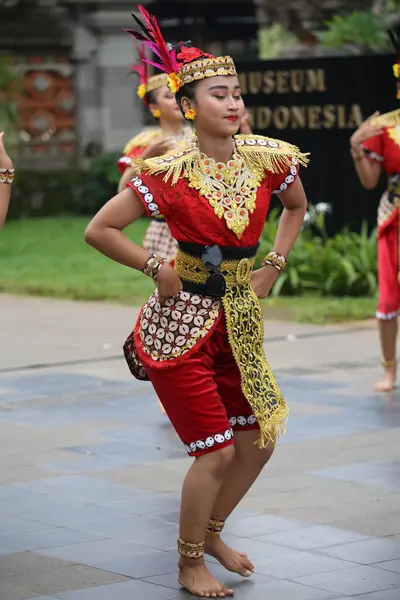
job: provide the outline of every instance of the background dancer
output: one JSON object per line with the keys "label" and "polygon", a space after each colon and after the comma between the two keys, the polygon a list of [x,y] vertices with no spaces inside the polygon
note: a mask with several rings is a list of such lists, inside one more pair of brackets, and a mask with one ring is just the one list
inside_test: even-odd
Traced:
{"label": "background dancer", "polygon": [[[399,247],[400,165],[400,110],[380,116],[376,113],[362,124],[351,137],[351,152],[356,170],[361,183],[368,190],[376,187],[383,171],[387,177],[387,188],[380,200],[378,211],[378,280],[379,298],[376,315],[380,338],[384,374],[374,387],[375,391],[386,392],[394,389],[397,371],[396,346],[398,327],[397,318],[400,310]],[[393,70],[396,78],[397,98],[400,99],[400,44],[399,31],[392,33],[391,38],[396,47],[397,55]]]}

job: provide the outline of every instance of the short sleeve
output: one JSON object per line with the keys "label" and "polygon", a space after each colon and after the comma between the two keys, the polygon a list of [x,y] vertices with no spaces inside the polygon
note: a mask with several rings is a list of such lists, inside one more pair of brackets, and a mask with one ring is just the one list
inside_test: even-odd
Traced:
{"label": "short sleeve", "polygon": [[130,181],[126,186],[132,188],[143,203],[147,216],[152,217],[156,217],[159,215],[168,216],[172,210],[173,196],[170,192],[170,186],[163,181],[162,175],[149,175],[145,173],[141,173]]}
{"label": "short sleeve", "polygon": [[377,135],[367,140],[362,144],[368,158],[376,161],[380,163],[384,161],[384,147],[383,149],[384,142],[383,135]]}
{"label": "short sleeve", "polygon": [[127,154],[120,157],[117,162],[117,166],[122,175],[128,167],[132,166],[132,162],[131,159],[139,157],[144,152],[145,148],[146,147],[137,147]]}
{"label": "short sleeve", "polygon": [[271,193],[276,194],[282,193],[288,189],[296,180],[298,176],[299,172],[299,164],[297,159],[292,158],[290,167],[286,168],[283,172],[277,173],[272,174]]}

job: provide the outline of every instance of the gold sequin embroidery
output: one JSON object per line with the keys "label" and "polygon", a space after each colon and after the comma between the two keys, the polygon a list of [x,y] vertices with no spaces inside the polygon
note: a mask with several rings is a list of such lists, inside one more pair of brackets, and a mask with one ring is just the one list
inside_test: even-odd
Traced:
{"label": "gold sequin embroidery", "polygon": [[207,199],[214,212],[219,219],[224,218],[227,226],[240,239],[249,223],[249,214],[253,213],[256,203],[257,190],[261,184],[262,178],[253,174],[239,154],[235,153],[232,158],[226,164],[218,162],[200,153],[197,162],[197,168],[192,170],[188,174],[189,185]]}

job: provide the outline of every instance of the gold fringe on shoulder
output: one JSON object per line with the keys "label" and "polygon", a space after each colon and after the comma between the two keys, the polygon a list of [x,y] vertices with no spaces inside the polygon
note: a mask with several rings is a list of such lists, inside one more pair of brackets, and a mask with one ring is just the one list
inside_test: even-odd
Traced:
{"label": "gold fringe on shoulder", "polygon": [[[265,172],[280,173],[291,166],[293,158],[297,160],[301,165],[306,166],[309,161],[308,154],[304,154],[295,146],[288,143],[257,135],[239,135],[234,137],[237,153],[242,156],[250,170],[257,176],[261,178],[265,177]],[[196,137],[180,151],[173,150],[161,157],[145,160],[139,158],[132,161],[138,172],[144,171],[151,175],[164,174],[164,181],[171,181],[171,185],[175,185],[180,177],[187,177],[188,173],[196,168],[196,162],[200,156]]]}
{"label": "gold fringe on shoulder", "polygon": [[162,130],[159,128],[152,128],[150,129],[145,129],[141,132],[132,138],[126,145],[123,152],[125,156],[126,155],[136,148],[144,148],[148,146],[151,142],[158,138],[162,136]]}
{"label": "gold fringe on shoulder", "polygon": [[387,128],[394,127],[400,124],[400,109],[396,109],[396,110],[380,115],[373,119],[373,123]]}
{"label": "gold fringe on shoulder", "polygon": [[308,154],[302,153],[299,148],[288,143],[259,135],[250,134],[252,135],[239,135],[235,136],[236,145],[238,153],[243,156],[249,168],[256,174],[268,172],[277,173],[281,173],[290,167],[294,158],[303,166],[307,166],[309,161]]}
{"label": "gold fringe on shoulder", "polygon": [[139,158],[133,160],[133,164],[139,173],[143,171],[150,175],[165,174],[164,181],[168,181],[172,177],[171,185],[175,185],[180,177],[184,175],[195,166],[196,159],[199,155],[199,152],[196,141],[192,141],[188,146],[179,152],[174,150],[160,157],[144,160]]}

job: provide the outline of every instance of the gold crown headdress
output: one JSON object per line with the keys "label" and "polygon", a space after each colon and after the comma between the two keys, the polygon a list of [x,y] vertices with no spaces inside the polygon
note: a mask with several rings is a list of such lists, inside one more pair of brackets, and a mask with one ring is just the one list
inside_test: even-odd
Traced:
{"label": "gold crown headdress", "polygon": [[143,62],[154,66],[166,74],[168,86],[172,93],[176,93],[186,84],[206,78],[221,75],[236,75],[236,69],[231,56],[215,57],[196,48],[187,46],[182,42],[179,53],[165,42],[156,19],[142,6],[138,4],[138,9],[143,18],[143,23],[136,15],[132,15],[142,32],[131,30],[125,30],[155,53],[160,59],[159,63],[143,58]]}

